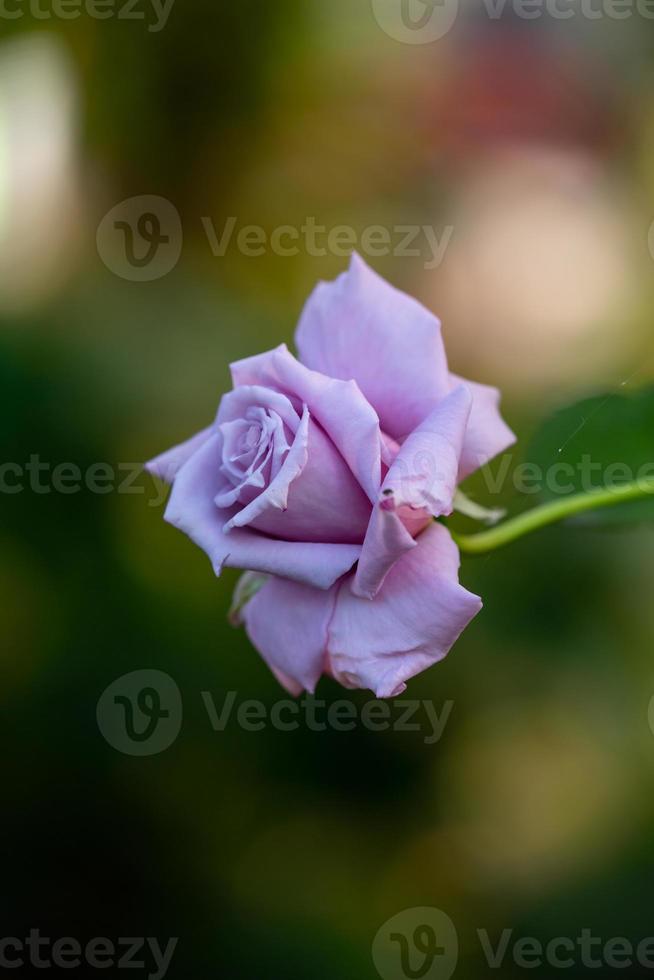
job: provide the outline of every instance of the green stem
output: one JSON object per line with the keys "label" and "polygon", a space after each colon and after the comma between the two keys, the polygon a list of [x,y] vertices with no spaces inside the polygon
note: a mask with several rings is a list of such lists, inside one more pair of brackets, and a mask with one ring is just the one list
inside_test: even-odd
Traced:
{"label": "green stem", "polygon": [[554,523],[592,510],[654,495],[654,480],[633,483],[595,490],[571,496],[543,505],[507,521],[489,530],[470,535],[461,535],[451,531],[452,537],[462,552],[470,554],[484,554],[508,544],[528,534]]}

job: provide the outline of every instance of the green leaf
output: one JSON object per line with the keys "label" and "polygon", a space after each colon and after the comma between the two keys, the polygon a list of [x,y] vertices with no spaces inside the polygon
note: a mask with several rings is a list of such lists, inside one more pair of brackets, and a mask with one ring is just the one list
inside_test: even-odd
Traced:
{"label": "green leaf", "polygon": [[[542,425],[532,442],[524,461],[534,469],[517,469],[514,476],[518,490],[525,489],[526,483],[521,486],[522,477],[533,486],[539,486],[537,499],[548,501],[603,487],[619,486],[636,481],[654,478],[654,387],[647,387],[629,395],[619,392],[589,398],[558,411]],[[600,525],[614,525],[654,520],[654,500],[647,499],[604,508],[575,519],[577,523]]]}

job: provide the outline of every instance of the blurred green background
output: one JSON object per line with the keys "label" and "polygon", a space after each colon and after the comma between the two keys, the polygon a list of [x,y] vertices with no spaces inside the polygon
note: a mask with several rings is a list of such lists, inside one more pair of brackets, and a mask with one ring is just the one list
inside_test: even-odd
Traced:
{"label": "blurred green background", "polygon": [[[425,225],[450,238],[435,269],[423,238],[417,255],[363,255],[382,274],[439,313],[454,371],[502,387],[504,415],[519,436],[518,459],[542,416],[589,393],[637,388],[654,377],[653,264],[647,240],[654,213],[654,23],[641,16],[530,20],[463,2],[453,29],[434,43],[406,44],[384,31],[369,0],[176,1],[162,30],[148,30],[153,14],[143,1],[144,20],[44,17],[42,7],[0,22],[0,420],[4,462],[113,466],[142,462],[207,424],[228,381],[228,361],[291,340],[302,303],[319,278],[332,278],[347,265],[342,254],[246,255],[232,241],[222,257],[213,255],[205,223],[299,227],[310,217],[326,228]],[[585,926],[604,938],[653,936],[654,742],[647,715],[654,688],[654,532],[554,528],[485,559],[464,561],[461,581],[484,598],[485,608],[445,662],[410,683],[407,697],[454,703],[442,740],[426,746],[423,732],[342,732],[212,730],[200,692],[275,705],[283,693],[245,637],[225,622],[236,572],[214,579],[205,555],[164,522],[158,486],[142,474],[129,493],[2,492],[0,547],[3,761],[2,935],[94,936],[179,936],[168,977],[291,980],[376,977],[370,944],[383,922],[404,909],[432,905],[447,912],[459,932],[461,977],[525,974],[508,956],[500,972],[488,969],[475,933],[576,937]],[[95,719],[101,692],[119,676],[141,668],[161,669],[177,681],[185,704],[182,731],[168,750],[142,759],[121,754],[103,739]],[[140,195],[161,195],[177,209],[183,230],[182,257],[167,274],[151,281],[128,281],[95,237],[103,216],[122,201]],[[317,697],[337,701],[344,692],[323,679]],[[509,487],[501,499],[512,509],[523,505]],[[495,505],[477,480],[476,499]],[[347,694],[361,709],[369,695]]]}

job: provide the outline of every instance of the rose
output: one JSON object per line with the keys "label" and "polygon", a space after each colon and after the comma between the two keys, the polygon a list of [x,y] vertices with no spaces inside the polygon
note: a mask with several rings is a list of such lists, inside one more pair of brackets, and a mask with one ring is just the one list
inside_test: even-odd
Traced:
{"label": "rose", "polygon": [[225,565],[249,570],[237,590],[238,613],[250,637],[281,682],[293,693],[314,689],[321,674],[329,673],[347,687],[369,687],[381,698],[401,693],[408,678],[443,658],[482,604],[458,583],[459,553],[446,528],[432,519],[452,512],[457,483],[513,442],[513,435],[499,416],[497,390],[461,380],[449,372],[437,319],[417,302],[387,284],[354,255],[349,270],[332,283],[320,283],[306,304],[296,333],[299,361],[284,346],[231,365],[234,389],[222,398],[214,424],[148,464],[150,470],[173,485],[165,517],[207,552],[217,575]]}

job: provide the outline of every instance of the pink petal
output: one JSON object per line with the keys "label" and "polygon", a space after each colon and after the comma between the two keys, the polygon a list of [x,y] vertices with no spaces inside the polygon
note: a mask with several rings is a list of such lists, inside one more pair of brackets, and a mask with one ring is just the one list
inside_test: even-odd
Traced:
{"label": "pink petal", "polygon": [[354,596],[347,580],[341,585],[329,630],[329,667],[334,677],[346,686],[369,688],[379,697],[392,697],[404,691],[406,680],[444,658],[463,630],[482,607],[481,600],[458,584],[459,553],[445,526],[433,522],[417,539],[416,547],[406,553],[390,571],[381,590],[373,601]]}
{"label": "pink petal", "polygon": [[360,561],[353,581],[352,590],[359,597],[371,598],[376,595],[389,571],[398,559],[415,545],[411,535],[422,530],[431,517],[449,515],[452,511],[460,458],[472,401],[469,390],[460,384],[450,395],[446,396],[424,421],[402,444],[384,480],[381,493],[367,532]]}
{"label": "pink petal", "polygon": [[210,438],[214,431],[214,426],[209,426],[186,441],[159,455],[145,464],[145,469],[165,482],[172,484],[179,470],[202,445]]}
{"label": "pink petal", "polygon": [[234,510],[219,510],[213,501],[222,484],[219,470],[221,455],[221,438],[215,433],[187,462],[180,470],[174,482],[165,516],[166,520],[183,531],[206,552],[212,562],[215,572],[218,576],[223,566],[248,569],[273,574],[309,584],[321,589],[329,589],[336,580],[349,570],[358,558],[361,550],[360,546],[344,544],[320,544],[274,540],[250,529],[235,529],[225,534],[222,526],[235,514]]}
{"label": "pink petal", "polygon": [[274,577],[268,581],[245,606],[242,614],[249,637],[280,681],[295,696],[303,690],[313,691],[324,669],[327,641],[327,628],[334,609],[337,587],[324,591]]}
{"label": "pink petal", "polygon": [[449,379],[452,387],[463,384],[469,388],[473,397],[472,405],[461,457],[459,473],[459,482],[515,443],[516,437],[504,421],[499,411],[500,391],[493,387],[466,380],[452,374]]}
{"label": "pink petal", "polygon": [[345,460],[371,502],[376,499],[381,479],[381,440],[377,415],[354,382],[333,379],[315,371],[309,370],[292,356],[284,344],[274,350],[234,363],[231,367],[234,384],[238,386],[252,384],[275,388],[307,405],[311,415],[323,428]]}
{"label": "pink petal", "polygon": [[313,369],[335,378],[354,379],[379,416],[382,430],[395,438],[404,437],[420,424],[449,389],[447,362],[438,319],[414,299],[397,290],[371,270],[358,255],[353,254],[349,270],[330,283],[320,283],[310,297],[303,311],[296,333],[296,342],[302,362]]}

